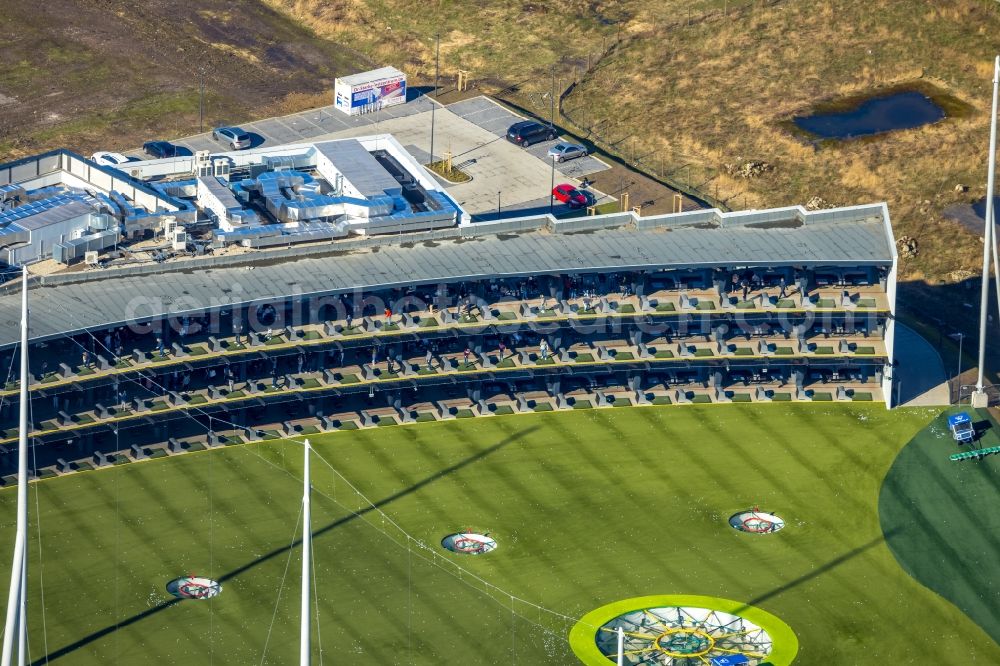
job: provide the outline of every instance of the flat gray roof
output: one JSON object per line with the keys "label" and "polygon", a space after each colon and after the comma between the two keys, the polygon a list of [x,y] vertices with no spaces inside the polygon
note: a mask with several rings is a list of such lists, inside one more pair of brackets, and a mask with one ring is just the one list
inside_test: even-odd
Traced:
{"label": "flat gray roof", "polygon": [[[799,208],[732,213],[711,210],[642,218],[622,214],[555,222],[547,216],[480,224],[423,234],[368,239],[369,246],[338,250],[337,242],[324,247],[326,255],[283,258],[263,252],[245,255],[245,265],[218,268],[192,261],[169,263],[161,275],[115,277],[113,270],[83,274],[79,282],[31,288],[31,339],[46,339],[70,332],[100,328],[160,315],[194,312],[236,304],[259,302],[295,295],[338,293],[419,283],[460,282],[473,279],[550,273],[777,265],[816,266],[892,265],[896,254],[884,204],[809,212]],[[0,296],[0,348],[17,342],[20,299],[18,291]],[[414,237],[434,240],[413,241]]]}
{"label": "flat gray roof", "polygon": [[343,84],[352,86],[381,80],[383,79],[404,76],[403,72],[392,66],[387,66],[371,71],[358,73],[342,77],[336,79]]}
{"label": "flat gray roof", "polygon": [[11,226],[16,226],[28,230],[35,230],[56,224],[97,211],[97,201],[88,196],[68,195],[29,203],[13,209],[4,216],[0,216],[0,225],[8,221]]}
{"label": "flat gray roof", "polygon": [[367,198],[386,195],[386,193],[401,190],[401,185],[378,161],[360,142],[354,139],[314,143],[316,151],[326,157],[361,194]]}

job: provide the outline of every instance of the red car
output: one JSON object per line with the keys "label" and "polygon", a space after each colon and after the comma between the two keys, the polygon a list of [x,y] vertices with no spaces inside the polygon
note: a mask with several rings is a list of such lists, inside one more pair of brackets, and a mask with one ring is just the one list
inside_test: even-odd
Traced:
{"label": "red car", "polygon": [[586,206],[589,202],[587,196],[578,190],[573,186],[569,184],[560,184],[553,189],[552,193],[556,200],[567,205],[571,208],[577,208]]}

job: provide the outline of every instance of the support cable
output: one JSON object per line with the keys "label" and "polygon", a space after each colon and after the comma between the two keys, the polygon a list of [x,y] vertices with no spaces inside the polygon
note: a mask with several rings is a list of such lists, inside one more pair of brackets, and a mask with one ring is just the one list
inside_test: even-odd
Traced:
{"label": "support cable", "polygon": [[[36,483],[34,489],[36,511],[35,512],[38,536],[37,543],[40,596],[43,642],[43,656],[45,664],[49,663],[49,651],[47,639],[47,619],[45,599],[44,572],[44,566],[42,542],[42,527],[39,494],[40,485]],[[31,447],[32,453],[32,465],[37,475],[37,444]],[[29,395],[29,411],[31,415],[29,422],[34,422],[33,413],[33,404]],[[29,663],[34,663],[32,659]]]}
{"label": "support cable", "polygon": [[261,666],[265,665],[266,653],[278,611],[281,596],[290,566],[291,558],[298,535],[298,530],[302,517],[302,508],[300,504],[300,509],[296,521],[291,542],[288,549],[288,556],[286,559],[286,564],[275,601],[275,605],[270,625],[266,637],[260,661]]}

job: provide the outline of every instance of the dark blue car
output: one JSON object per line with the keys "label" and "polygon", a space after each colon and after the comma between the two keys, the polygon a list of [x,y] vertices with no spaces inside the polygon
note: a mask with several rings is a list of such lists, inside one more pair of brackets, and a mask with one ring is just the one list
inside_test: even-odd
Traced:
{"label": "dark blue car", "polygon": [[164,141],[150,141],[143,144],[143,149],[146,154],[157,159],[172,157],[177,156],[177,148],[171,143]]}

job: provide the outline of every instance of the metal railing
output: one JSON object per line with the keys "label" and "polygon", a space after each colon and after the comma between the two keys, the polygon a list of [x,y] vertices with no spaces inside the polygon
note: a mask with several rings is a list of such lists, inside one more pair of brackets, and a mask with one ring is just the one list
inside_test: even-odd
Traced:
{"label": "metal railing", "polygon": [[[957,405],[970,404],[972,395],[976,390],[976,385],[971,384],[969,385],[959,385],[952,388],[952,403]],[[988,398],[988,405],[992,407],[1000,405],[1000,385],[996,384],[986,384],[983,388]]]}

